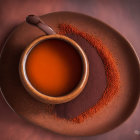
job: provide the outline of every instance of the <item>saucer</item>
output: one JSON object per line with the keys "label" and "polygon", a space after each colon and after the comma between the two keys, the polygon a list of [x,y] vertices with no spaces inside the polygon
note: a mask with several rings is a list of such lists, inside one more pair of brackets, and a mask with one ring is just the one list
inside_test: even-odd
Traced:
{"label": "saucer", "polygon": [[100,111],[93,115],[93,117],[86,120],[83,123],[77,124],[61,119],[59,120],[56,119],[49,113],[50,105],[44,104],[39,102],[31,97],[24,88],[21,83],[18,72],[19,59],[24,48],[34,39],[44,34],[43,32],[36,28],[24,22],[17,27],[9,36],[6,42],[0,58],[0,84],[3,95],[6,101],[13,110],[23,118],[32,123],[60,134],[66,135],[77,136],[87,136],[94,135],[106,132],[114,128],[119,125],[127,119],[133,111],[138,101],[140,88],[139,89],[140,77],[140,71],[139,62],[135,52],[132,47],[124,37],[123,37],[116,31],[104,23],[98,20],[88,16],[82,14],[70,12],[56,12],[41,16],[42,20],[46,22],[49,25],[57,32],[59,31],[58,24],[63,23],[75,25],[78,29],[84,32],[94,35],[101,40],[110,51],[115,59],[117,60],[117,63],[120,74],[120,90],[118,94],[113,98],[111,102],[107,105]]}

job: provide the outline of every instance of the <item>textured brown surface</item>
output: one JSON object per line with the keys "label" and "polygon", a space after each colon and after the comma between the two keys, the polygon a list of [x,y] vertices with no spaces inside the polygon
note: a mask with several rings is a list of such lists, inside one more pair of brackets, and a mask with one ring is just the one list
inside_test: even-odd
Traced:
{"label": "textured brown surface", "polygon": [[[6,0],[4,1],[0,1],[0,9],[1,13],[0,17],[1,21],[0,23],[1,27],[0,37],[1,43],[9,32],[10,32],[13,27],[25,19],[26,16],[33,13],[38,14],[44,14],[50,12],[62,10],[68,10],[80,12],[96,17],[106,22],[119,31],[132,42],[139,56],[140,56],[140,51],[139,46],[140,42],[139,37],[140,24],[139,11],[140,3],[138,0],[112,1],[105,1],[107,0],[97,1],[88,0],[86,1],[79,0],[73,1],[75,0],[67,1],[69,0],[58,2],[60,1],[47,1],[43,0],[37,1],[17,1],[19,0],[11,1]],[[0,105],[0,112],[1,110],[0,122],[1,126],[0,127],[1,139],[6,140],[22,140],[26,139],[26,140],[30,139],[37,140],[42,139],[40,140],[51,139],[70,139],[74,140],[93,139],[99,140],[112,138],[115,140],[122,139],[132,140],[136,140],[140,138],[140,135],[134,134],[134,130],[140,130],[140,123],[139,119],[140,113],[140,105],[139,103],[135,111],[131,117],[122,125],[116,129],[108,133],[99,136],[93,137],[75,138],[77,137],[66,137],[55,134],[48,131],[45,131],[39,128],[29,124],[22,120],[13,112],[10,109],[4,101],[1,96]],[[17,132],[18,129],[18,134]]]}

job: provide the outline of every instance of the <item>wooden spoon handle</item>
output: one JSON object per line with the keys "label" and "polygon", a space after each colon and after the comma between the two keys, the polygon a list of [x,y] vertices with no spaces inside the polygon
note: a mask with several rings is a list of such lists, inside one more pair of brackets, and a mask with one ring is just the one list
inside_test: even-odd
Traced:
{"label": "wooden spoon handle", "polygon": [[37,16],[33,15],[29,15],[28,17],[27,15],[26,22],[32,25],[35,25],[36,26],[43,31],[48,35],[51,35],[56,34],[51,27],[50,27],[46,24]]}

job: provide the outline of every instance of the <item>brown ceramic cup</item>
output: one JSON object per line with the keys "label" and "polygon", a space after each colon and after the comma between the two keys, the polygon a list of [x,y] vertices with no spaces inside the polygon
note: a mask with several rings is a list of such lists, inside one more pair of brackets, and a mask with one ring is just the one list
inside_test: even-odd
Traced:
{"label": "brown ceramic cup", "polygon": [[[27,46],[22,54],[19,65],[19,72],[21,80],[25,88],[31,96],[32,96],[36,99],[44,103],[57,104],[59,104],[67,102],[77,97],[81,92],[84,88],[87,82],[89,73],[89,66],[87,57],[85,53],[77,43],[73,40],[65,36],[57,34],[47,25],[41,21],[39,17],[32,15],[31,15],[27,17],[26,21],[31,24],[34,25],[35,25],[45,32],[47,35],[42,36],[36,39],[30,44]],[[36,45],[45,40],[49,40],[50,39],[59,39],[71,44],[72,47],[77,51],[81,58],[83,67],[83,72],[81,78],[81,79],[76,87],[71,91],[65,95],[56,97],[51,96],[43,94],[34,87],[32,85],[28,79],[28,77],[26,73],[26,61],[28,57],[29,54]]]}

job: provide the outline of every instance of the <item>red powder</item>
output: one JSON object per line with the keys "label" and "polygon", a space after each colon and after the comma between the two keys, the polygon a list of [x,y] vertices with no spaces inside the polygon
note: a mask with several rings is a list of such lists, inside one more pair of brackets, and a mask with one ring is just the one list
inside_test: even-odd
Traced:
{"label": "red powder", "polygon": [[59,34],[65,35],[69,33],[71,34],[75,34],[80,36],[89,42],[97,51],[103,62],[105,68],[105,72],[107,77],[107,86],[104,92],[103,96],[94,106],[90,108],[86,111],[76,117],[72,119],[69,120],[72,121],[76,123],[80,123],[82,122],[89,117],[91,117],[98,111],[110,102],[114,96],[115,95],[118,93],[120,84],[120,78],[116,63],[112,55],[107,48],[102,42],[102,41],[98,39],[94,36],[80,31],[75,27],[71,25],[64,24],[60,24],[59,27],[60,31]]}

